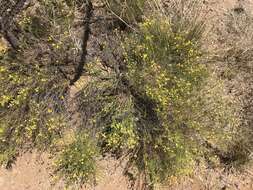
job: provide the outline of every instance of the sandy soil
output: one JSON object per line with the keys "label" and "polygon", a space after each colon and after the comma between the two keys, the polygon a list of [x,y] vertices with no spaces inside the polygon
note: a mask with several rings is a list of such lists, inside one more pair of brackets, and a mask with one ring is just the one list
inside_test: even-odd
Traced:
{"label": "sandy soil", "polygon": [[18,158],[16,163],[15,164],[12,169],[8,170],[2,169],[0,171],[0,189],[3,190],[23,190],[27,189],[32,190],[42,190],[51,189],[51,178],[47,168],[49,167],[48,163],[48,159],[45,154],[39,155],[39,154],[35,152],[36,153],[27,153]]}
{"label": "sandy soil", "polygon": [[[62,181],[56,182],[50,168],[51,160],[46,153],[39,154],[37,151],[32,153],[28,152],[19,157],[11,170],[0,169],[0,190],[64,190],[64,184]],[[181,180],[177,179],[170,185],[157,187],[157,190],[170,190],[168,189],[177,190],[253,190],[253,167],[252,170],[247,170],[242,173],[234,173],[226,174],[223,170],[217,169],[216,170],[210,169],[206,169],[202,170],[196,169],[192,177],[182,178]],[[97,181],[98,185],[95,187],[74,187],[70,189],[77,190],[128,190],[128,183],[126,178],[122,174],[122,167],[116,167],[116,162],[112,160],[104,160],[99,162],[99,172]]]}
{"label": "sandy soil", "polygon": [[[56,181],[52,172],[50,168],[52,162],[46,153],[39,154],[37,151],[32,153],[28,152],[19,157],[18,158],[14,166],[10,170],[2,169],[0,171],[0,190],[64,190],[64,183]],[[116,189],[123,190],[127,190],[128,185],[126,180],[122,174],[121,176],[122,171],[121,167],[116,167],[116,163],[112,160],[106,160],[99,162],[99,173],[97,179],[98,186],[94,187],[73,187],[73,189],[88,190],[111,190]]]}

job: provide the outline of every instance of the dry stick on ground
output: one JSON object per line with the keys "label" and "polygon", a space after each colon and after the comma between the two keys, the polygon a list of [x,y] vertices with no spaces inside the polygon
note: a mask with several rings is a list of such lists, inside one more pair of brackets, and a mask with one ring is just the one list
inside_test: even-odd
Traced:
{"label": "dry stick on ground", "polygon": [[86,61],[87,51],[87,44],[89,39],[90,33],[90,23],[93,12],[93,6],[91,0],[87,0],[85,6],[85,10],[84,25],[83,42],[82,47],[82,51],[80,61],[77,67],[74,78],[70,81],[70,85],[74,85],[74,83],[78,81],[82,75],[84,70],[84,66]]}
{"label": "dry stick on ground", "polygon": [[7,0],[1,0],[0,5],[0,14],[1,12],[0,19],[0,33],[2,33],[5,39],[6,39],[13,49],[17,50],[19,47],[18,39],[15,36],[12,32],[12,27],[14,20],[14,19],[23,9],[27,3],[29,1],[25,0],[18,0],[14,6],[11,6],[11,3]]}

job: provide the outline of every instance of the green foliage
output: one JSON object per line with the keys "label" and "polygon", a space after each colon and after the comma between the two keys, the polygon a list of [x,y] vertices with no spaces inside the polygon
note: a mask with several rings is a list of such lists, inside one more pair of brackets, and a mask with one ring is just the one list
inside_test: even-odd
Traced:
{"label": "green foliage", "polygon": [[[133,52],[127,52],[127,59],[129,70],[128,75],[129,79],[134,78],[133,85],[137,88],[142,88],[138,90],[144,92],[152,99],[155,99],[160,105],[166,107],[171,102],[177,105],[177,102],[181,102],[180,98],[186,98],[190,94],[194,87],[201,83],[202,79],[205,78],[205,65],[197,64],[196,60],[199,58],[200,54],[198,45],[194,38],[190,39],[187,32],[176,33],[172,32],[170,24],[165,21],[152,20],[148,20],[141,25],[141,36],[132,36],[125,44],[129,43],[131,46],[135,47]],[[150,76],[149,81],[143,80]],[[167,97],[172,97],[170,102]]]}
{"label": "green foliage", "polygon": [[138,139],[136,135],[136,126],[134,114],[130,112],[133,110],[133,105],[131,99],[127,100],[125,100],[124,105],[121,106],[123,107],[118,107],[117,112],[116,114],[111,117],[111,122],[109,126],[104,127],[104,131],[101,133],[102,139],[102,140],[106,145],[106,149],[109,149],[110,151],[127,150],[132,149],[136,146]]}
{"label": "green foliage", "polygon": [[119,75],[114,69],[105,67],[101,64],[101,60],[97,60],[96,62],[89,63],[86,68],[87,74],[89,78],[88,82],[85,83],[83,88],[76,98],[79,103],[78,111],[82,114],[83,123],[81,124],[87,126],[91,125],[93,130],[95,130],[99,137],[99,145],[104,153],[113,152],[116,154],[121,152],[123,150],[132,149],[136,142],[135,130],[135,119],[133,111],[133,104],[131,97],[127,96],[124,92],[125,87],[123,85]]}
{"label": "green foliage", "polygon": [[55,164],[56,164],[56,170],[59,174],[61,176],[65,179],[68,185],[79,184],[87,183],[88,182],[92,182],[92,179],[94,179],[96,172],[97,168],[96,167],[96,159],[98,155],[98,150],[96,147],[96,145],[92,139],[88,135],[83,132],[80,133],[82,134],[77,135],[72,143],[68,144],[70,145],[65,145],[65,147],[62,147],[62,151],[60,155]]}

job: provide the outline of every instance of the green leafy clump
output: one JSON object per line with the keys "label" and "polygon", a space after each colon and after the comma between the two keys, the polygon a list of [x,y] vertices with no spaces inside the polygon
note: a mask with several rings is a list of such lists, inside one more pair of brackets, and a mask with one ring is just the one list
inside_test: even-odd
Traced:
{"label": "green leafy clump", "polygon": [[66,145],[62,147],[62,151],[57,160],[56,161],[56,169],[57,173],[65,179],[67,184],[70,185],[77,184],[81,184],[89,182],[93,182],[94,177],[97,171],[96,163],[96,159],[98,156],[98,150],[95,143],[94,142],[88,135],[83,132],[82,133],[76,136],[73,142],[68,145]]}
{"label": "green leafy clump", "polygon": [[201,54],[200,54],[198,41],[197,41],[189,36],[187,31],[179,32],[173,32],[170,23],[163,22],[156,20],[146,20],[146,22],[141,25],[141,35],[131,36],[128,41],[124,42],[134,47],[132,51],[127,51],[128,78],[132,80],[134,85],[139,91],[143,92],[162,106],[165,107],[172,103],[176,105],[181,101],[180,98],[187,98],[195,88],[197,88],[202,81],[206,76],[206,69],[204,65],[198,64],[197,60]]}
{"label": "green leafy clump", "polygon": [[136,135],[136,127],[134,114],[130,112],[134,109],[132,107],[133,105],[131,99],[127,99],[129,100],[125,100],[123,107],[118,107],[117,113],[111,117],[111,122],[109,126],[105,126],[103,131],[101,134],[102,140],[106,145],[105,149],[109,149],[111,151],[116,151],[130,149],[130,150],[135,147],[137,142],[138,142],[138,138]]}

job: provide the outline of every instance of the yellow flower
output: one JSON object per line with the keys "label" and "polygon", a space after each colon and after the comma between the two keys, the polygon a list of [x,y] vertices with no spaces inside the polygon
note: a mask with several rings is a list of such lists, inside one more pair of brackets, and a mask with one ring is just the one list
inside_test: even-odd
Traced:
{"label": "yellow flower", "polygon": [[147,54],[143,54],[143,58],[145,59],[149,56]]}

